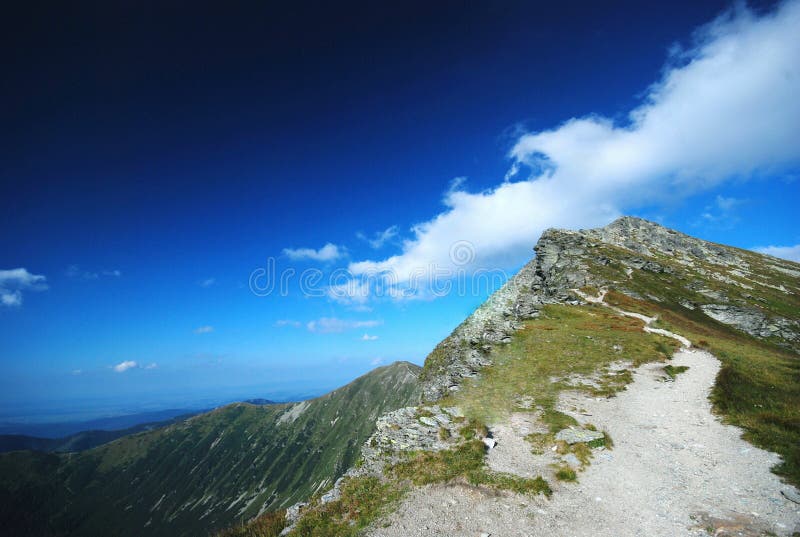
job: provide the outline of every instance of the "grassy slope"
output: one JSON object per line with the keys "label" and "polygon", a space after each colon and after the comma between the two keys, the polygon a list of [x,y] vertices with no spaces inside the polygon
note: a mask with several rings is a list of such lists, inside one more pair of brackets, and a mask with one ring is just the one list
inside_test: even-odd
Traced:
{"label": "grassy slope", "polygon": [[614,361],[630,361],[635,366],[648,361],[666,360],[676,348],[676,342],[671,339],[642,332],[642,321],[617,315],[608,309],[598,306],[581,307],[558,305],[545,306],[540,318],[526,323],[524,328],[515,334],[510,344],[495,348],[492,358],[493,365],[485,368],[480,376],[465,384],[460,391],[446,399],[442,404],[461,406],[468,416],[488,422],[502,418],[517,408],[520,400],[530,398],[535,406],[543,410],[543,418],[557,428],[564,417],[556,414],[554,408],[559,392],[567,386],[563,381],[551,382],[572,375],[589,375],[600,371],[600,386],[591,390],[598,395],[608,395],[623,387],[630,377],[627,373],[610,371],[606,368]]}
{"label": "grassy slope", "polygon": [[[31,522],[14,518],[16,514],[7,512],[0,522],[6,529],[45,534],[45,525],[61,528],[75,528],[73,535],[204,535],[215,529],[255,515],[265,505],[274,510],[310,496],[317,488],[329,485],[357,460],[361,445],[373,430],[375,419],[383,413],[413,401],[417,398],[416,366],[402,362],[373,371],[350,384],[313,401],[292,421],[278,422],[291,405],[257,406],[237,403],[155,431],[134,435],[82,453],[27,461],[28,472],[18,474],[28,477],[40,518],[41,527],[21,526]],[[0,476],[8,468],[36,456],[23,452],[0,456]],[[10,480],[5,479],[3,492],[12,495]]]}

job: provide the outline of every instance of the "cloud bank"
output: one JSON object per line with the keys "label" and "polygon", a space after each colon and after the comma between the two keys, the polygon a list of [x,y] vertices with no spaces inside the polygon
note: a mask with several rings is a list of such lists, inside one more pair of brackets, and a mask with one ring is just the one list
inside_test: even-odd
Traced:
{"label": "cloud bank", "polygon": [[23,299],[23,291],[42,291],[48,288],[45,276],[30,273],[26,268],[15,268],[17,269],[0,270],[0,304],[7,307],[21,306]]}
{"label": "cloud bank", "polygon": [[517,139],[509,154],[513,164],[504,182],[485,192],[469,193],[457,182],[444,196],[445,211],[413,227],[413,237],[403,242],[401,253],[384,259],[351,262],[349,270],[357,275],[387,272],[400,284],[434,267],[453,268],[462,265],[450,256],[452,245],[465,241],[474,249],[468,268],[512,267],[530,259],[533,244],[544,229],[551,226],[577,228],[601,225],[635,208],[687,197],[727,181],[778,172],[800,164],[800,26],[800,0],[780,4],[773,12],[760,16],[740,6],[696,31],[691,48],[672,53],[660,77],[646,92],[642,104],[630,111],[622,124],[596,114],[568,120],[553,129],[527,133]]}

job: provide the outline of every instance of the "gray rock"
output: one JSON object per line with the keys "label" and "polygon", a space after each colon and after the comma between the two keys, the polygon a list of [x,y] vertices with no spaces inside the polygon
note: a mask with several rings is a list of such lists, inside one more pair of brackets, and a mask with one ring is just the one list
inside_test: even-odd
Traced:
{"label": "gray rock", "polygon": [[794,489],[783,489],[781,492],[782,495],[789,500],[795,503],[800,504],[800,494]]}
{"label": "gray rock", "polygon": [[425,416],[420,416],[419,421],[426,425],[430,427],[438,427],[439,423],[437,420],[431,417]]}
{"label": "gray rock", "polygon": [[562,457],[562,460],[566,463],[572,468],[577,469],[581,467],[581,462],[573,453],[569,453]]}
{"label": "gray rock", "polygon": [[576,443],[585,442],[590,442],[596,440],[603,439],[605,435],[601,432],[578,428],[568,428],[560,431],[555,435],[556,440],[565,441],[566,443],[571,445]]}

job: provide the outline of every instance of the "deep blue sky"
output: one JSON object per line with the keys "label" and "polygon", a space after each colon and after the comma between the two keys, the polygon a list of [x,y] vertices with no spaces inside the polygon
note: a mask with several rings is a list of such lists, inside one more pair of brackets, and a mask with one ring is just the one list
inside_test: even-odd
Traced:
{"label": "deep blue sky", "polygon": [[[477,296],[349,308],[325,298],[255,297],[248,289],[248,275],[271,255],[284,265],[333,267],[323,262],[289,262],[283,248],[319,248],[329,242],[346,247],[349,260],[384,258],[400,250],[391,240],[377,253],[355,233],[373,234],[396,224],[405,239],[411,226],[442,212],[441,197],[455,177],[467,176],[471,192],[498,185],[509,167],[507,153],[521,132],[555,127],[569,118],[594,114],[623,119],[662,72],[669,49],[729,6],[727,2],[643,3],[424,2],[380,3],[182,3],[50,2],[5,11],[0,41],[0,122],[0,269],[21,268],[46,278],[48,290],[24,290],[22,304],[0,309],[0,406],[8,409],[74,405],[78,398],[117,399],[155,406],[214,397],[249,397],[316,392],[337,385],[381,362],[404,359],[420,362],[428,351],[484,298]],[[744,247],[798,244],[800,237],[792,220],[797,183],[747,181],[667,205],[640,209],[640,213],[699,236]],[[322,317],[382,322],[377,326],[326,334],[309,332],[305,323]],[[738,200],[720,222],[699,218],[704,206],[715,208],[719,196]],[[133,360],[138,366],[117,374],[111,366]],[[300,328],[274,325],[283,318],[301,323]],[[365,332],[380,339],[359,341]]]}

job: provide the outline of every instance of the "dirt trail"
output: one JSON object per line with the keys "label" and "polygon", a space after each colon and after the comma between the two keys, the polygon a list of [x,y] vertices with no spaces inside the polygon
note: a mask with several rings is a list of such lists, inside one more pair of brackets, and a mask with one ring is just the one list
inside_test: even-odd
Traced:
{"label": "dirt trail", "polygon": [[[596,399],[577,392],[564,393],[558,406],[582,423],[589,422],[609,432],[615,444],[613,451],[596,451],[592,462],[575,484],[553,483],[555,492],[551,499],[533,498],[458,485],[434,485],[415,490],[394,513],[367,534],[373,537],[455,536],[532,537],[571,536],[613,537],[640,536],[664,537],[717,535],[760,536],[769,533],[786,537],[800,531],[800,506],[783,497],[781,490],[797,492],[768,470],[780,460],[776,454],[761,450],[742,440],[740,428],[722,424],[712,413],[708,395],[721,364],[707,352],[687,348],[691,344],[679,334],[663,334],[685,340],[684,347],[673,356],[672,364],[690,367],[673,381],[666,381],[660,364],[646,364],[634,371],[634,382],[614,399]],[[490,451],[487,461],[495,469],[530,477],[552,459],[552,453],[537,459],[523,439],[527,427],[535,426],[517,415],[508,422],[491,427],[498,442],[496,455]],[[640,318],[648,325],[652,319],[634,313],[619,312]],[[604,304],[602,294],[588,301]]]}

